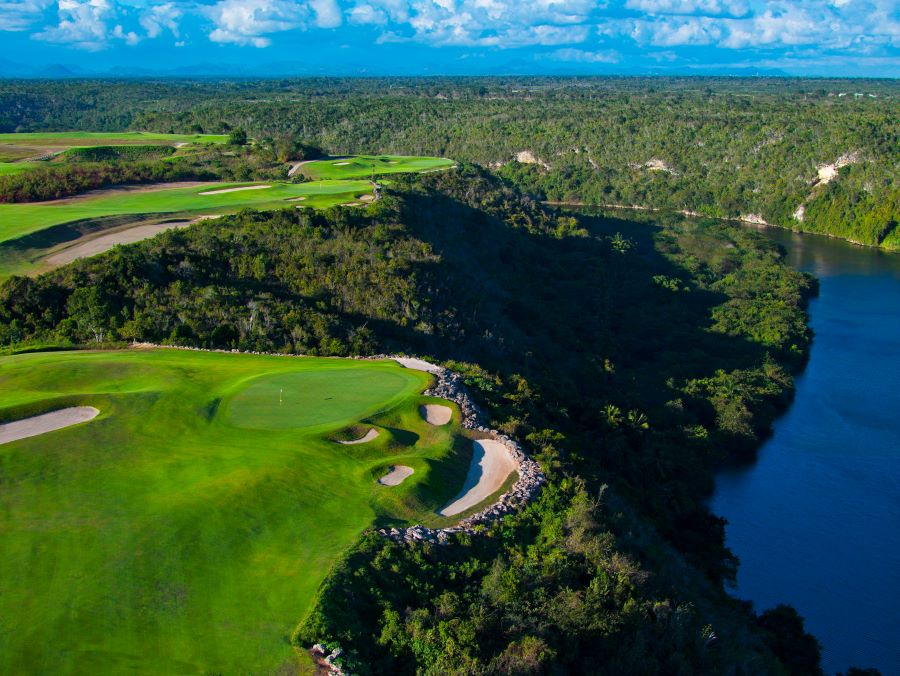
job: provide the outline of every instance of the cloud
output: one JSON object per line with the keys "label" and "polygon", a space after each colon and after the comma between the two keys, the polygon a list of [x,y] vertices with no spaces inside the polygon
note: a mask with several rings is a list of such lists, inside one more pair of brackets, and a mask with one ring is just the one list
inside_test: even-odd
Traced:
{"label": "cloud", "polygon": [[287,0],[222,0],[213,5],[203,9],[203,13],[214,22],[215,27],[208,36],[213,42],[252,46],[260,48],[269,46],[272,40],[265,35],[304,27],[309,17],[309,8],[304,4]]}
{"label": "cloud", "polygon": [[36,0],[24,0],[26,1],[0,2],[0,31],[24,31],[29,29],[42,17],[45,10],[55,3],[50,1]]}
{"label": "cloud", "polygon": [[556,60],[586,63],[598,63],[615,64],[620,62],[622,58],[621,54],[615,50],[590,51],[581,49],[571,48],[564,48],[553,51],[551,55]]}
{"label": "cloud", "polygon": [[323,28],[333,28],[342,24],[342,11],[335,0],[310,0],[310,5],[315,13],[316,17],[316,26]]}
{"label": "cloud", "polygon": [[749,11],[747,3],[742,0],[626,0],[625,7],[629,9],[645,12],[651,14],[693,14],[743,16]]}
{"label": "cloud", "polygon": [[109,22],[117,20],[118,12],[116,6],[108,0],[59,0],[58,5],[58,25],[50,26],[32,36],[37,39],[57,43],[65,43],[81,49],[95,51],[105,48],[111,40],[121,40],[128,44],[136,44],[139,37],[132,31],[125,31],[119,23],[110,31]]}
{"label": "cloud", "polygon": [[179,35],[179,22],[183,15],[183,10],[173,2],[169,2],[161,5],[155,5],[141,15],[139,22],[146,32],[147,37],[152,39],[157,37],[162,33],[164,29],[168,29],[176,39]]}

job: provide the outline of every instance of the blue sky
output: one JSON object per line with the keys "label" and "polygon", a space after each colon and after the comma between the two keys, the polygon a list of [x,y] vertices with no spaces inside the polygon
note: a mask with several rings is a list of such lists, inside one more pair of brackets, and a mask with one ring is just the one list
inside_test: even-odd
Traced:
{"label": "blue sky", "polygon": [[161,71],[203,63],[253,74],[339,74],[746,73],[900,77],[900,0],[798,0],[771,2],[747,0],[173,0],[166,2],[103,0],[0,0],[0,64],[12,62],[33,68],[60,63],[100,72],[115,67]]}

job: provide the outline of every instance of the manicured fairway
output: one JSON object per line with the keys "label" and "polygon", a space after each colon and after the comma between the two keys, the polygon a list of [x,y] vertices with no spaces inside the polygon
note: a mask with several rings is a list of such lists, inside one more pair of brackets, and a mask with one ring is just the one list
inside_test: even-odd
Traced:
{"label": "manicured fairway", "polygon": [[447,169],[455,165],[455,161],[443,158],[411,156],[393,156],[389,155],[373,156],[360,155],[356,156],[318,160],[304,164],[300,169],[302,173],[314,179],[342,179],[369,178],[373,175],[382,175],[398,173],[411,173]]}
{"label": "manicured fairway", "polygon": [[68,132],[4,133],[0,133],[0,146],[7,145],[40,148],[60,148],[82,146],[94,146],[128,144],[136,145],[147,144],[175,144],[179,143],[200,144],[222,144],[227,142],[228,135],[186,134],[170,134],[150,132],[85,132],[74,131]]}
{"label": "manicured fairway", "polygon": [[[277,673],[293,673],[297,658],[286,640],[306,610],[330,566],[373,520],[426,517],[457,492],[466,475],[468,460],[453,449],[470,446],[455,424],[435,429],[417,415],[430,376],[388,362],[218,354],[170,350],[131,350],[118,352],[40,353],[0,358],[0,420],[6,421],[70,406],[95,406],[101,414],[91,421],[0,447],[0,673]],[[330,436],[362,421],[381,432],[373,441],[355,446],[335,443]],[[398,487],[380,486],[376,480],[395,464],[410,466],[415,472]]]}
{"label": "manicured fairway", "polygon": [[[316,181],[302,184],[272,183],[270,188],[203,195],[199,193],[244,186],[253,184],[206,184],[190,187],[172,187],[162,184],[131,189],[110,189],[63,200],[48,202],[0,204],[0,242],[11,240],[52,226],[80,220],[127,214],[150,214],[183,213],[197,214],[232,211],[245,207],[266,208],[301,205],[322,208],[352,201],[361,195],[371,193],[371,184],[365,181]],[[304,201],[288,201],[304,196]]]}

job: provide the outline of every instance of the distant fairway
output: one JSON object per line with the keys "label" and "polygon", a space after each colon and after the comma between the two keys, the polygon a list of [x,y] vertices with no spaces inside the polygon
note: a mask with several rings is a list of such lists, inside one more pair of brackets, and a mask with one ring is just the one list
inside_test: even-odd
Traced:
{"label": "distant fairway", "polygon": [[[53,226],[80,220],[130,214],[138,215],[176,213],[195,214],[233,212],[245,207],[264,208],[296,206],[308,206],[322,208],[352,201],[362,195],[371,193],[372,185],[365,181],[316,181],[302,184],[272,183],[270,188],[203,195],[199,193],[250,185],[254,184],[225,184],[211,183],[186,187],[173,187],[163,184],[125,189],[112,189],[99,191],[72,198],[47,202],[0,204],[0,242],[12,240]],[[287,201],[304,196],[304,201]]]}
{"label": "distant fairway", "polygon": [[455,161],[443,158],[411,156],[393,156],[389,155],[373,156],[360,155],[341,158],[332,158],[313,161],[302,165],[300,169],[303,174],[314,179],[346,179],[369,178],[373,175],[420,172],[445,169],[455,166]]}
{"label": "distant fairway", "polygon": [[11,153],[21,157],[23,149],[50,150],[60,150],[71,147],[101,146],[110,145],[131,145],[224,144],[228,139],[228,135],[186,134],[170,134],[150,132],[85,132],[74,131],[68,132],[4,133],[0,133],[0,159]]}
{"label": "distant fairway", "polygon": [[[433,512],[460,490],[470,458],[455,449],[470,447],[457,426],[432,427],[417,414],[430,376],[388,362],[221,354],[171,350],[133,350],[116,352],[40,353],[0,358],[0,419],[7,421],[71,406],[95,406],[101,413],[95,420],[0,447],[0,673],[257,673],[294,672],[297,658],[286,639],[303,616],[330,565],[374,520],[438,519]],[[352,426],[379,427],[379,437],[361,445],[340,445],[329,437]],[[381,486],[376,480],[398,463],[415,470],[400,486]]]}

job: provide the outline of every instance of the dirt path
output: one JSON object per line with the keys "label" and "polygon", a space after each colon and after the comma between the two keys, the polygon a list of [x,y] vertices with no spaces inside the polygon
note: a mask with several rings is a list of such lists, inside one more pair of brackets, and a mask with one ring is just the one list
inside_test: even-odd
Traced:
{"label": "dirt path", "polygon": [[473,441],[474,453],[464,486],[459,495],[438,513],[443,516],[452,516],[463,512],[477,505],[498,490],[517,466],[515,461],[504,444],[491,439]]}
{"label": "dirt path", "polygon": [[153,237],[161,232],[168,230],[187,227],[196,221],[171,221],[166,223],[138,225],[115,231],[92,238],[64,249],[46,258],[46,262],[54,267],[64,265],[78,259],[88,257],[102,253],[120,244],[129,244]]}
{"label": "dirt path", "polygon": [[345,445],[352,445],[365,443],[373,440],[379,436],[378,430],[372,428],[362,437],[354,440],[343,440],[337,442]]}
{"label": "dirt path", "polygon": [[99,414],[99,410],[89,406],[82,406],[63,409],[40,415],[0,425],[0,445],[23,439],[40,435],[91,420]]}
{"label": "dirt path", "polygon": [[391,466],[388,473],[378,479],[378,483],[387,486],[397,486],[414,473],[414,470],[410,467],[402,465],[397,465],[395,466]]}
{"label": "dirt path", "polygon": [[420,406],[420,413],[425,421],[430,424],[436,426],[441,426],[449,423],[452,418],[452,409],[448,406],[432,404]]}

